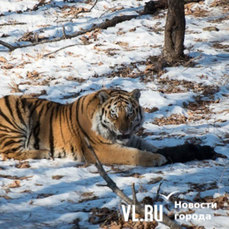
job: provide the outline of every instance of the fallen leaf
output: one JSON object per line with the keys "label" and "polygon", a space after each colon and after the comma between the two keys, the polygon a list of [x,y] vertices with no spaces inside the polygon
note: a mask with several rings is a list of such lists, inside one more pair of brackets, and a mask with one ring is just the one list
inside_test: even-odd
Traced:
{"label": "fallen leaf", "polygon": [[0,62],[4,62],[3,63],[7,62],[6,58],[5,58],[1,56],[0,57]]}
{"label": "fallen leaf", "polygon": [[20,181],[18,180],[16,180],[12,182],[12,183],[6,186],[9,188],[16,188],[20,187]]}
{"label": "fallen leaf", "polygon": [[31,167],[28,161],[23,161],[25,162],[20,162],[20,163],[15,165],[16,168],[24,169],[25,168],[30,168]]}
{"label": "fallen leaf", "polygon": [[58,180],[62,178],[64,177],[61,175],[55,175],[51,177],[53,178],[51,179]]}
{"label": "fallen leaf", "polygon": [[12,198],[6,195],[1,195],[0,198],[4,198],[8,200],[12,199]]}

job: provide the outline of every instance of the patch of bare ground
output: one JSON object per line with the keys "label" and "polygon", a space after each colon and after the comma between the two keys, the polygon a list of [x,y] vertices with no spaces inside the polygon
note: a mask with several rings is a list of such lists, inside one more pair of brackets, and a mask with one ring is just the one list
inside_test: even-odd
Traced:
{"label": "patch of bare ground", "polygon": [[[190,67],[194,67],[196,64],[193,59],[187,56],[183,56],[185,57],[179,61],[173,62],[168,62],[164,60],[161,56],[151,56],[146,59],[147,60],[137,62],[133,62],[128,65],[122,64],[119,67],[115,66],[113,68],[114,70],[107,74],[103,74],[101,75],[95,74],[93,77],[97,78],[102,77],[111,78],[118,77],[116,76],[123,78],[136,78],[140,77],[140,81],[145,83],[149,82],[154,81],[154,76],[155,74],[158,78],[159,77],[168,71],[164,68],[169,67],[175,67],[179,66]],[[140,65],[146,65],[146,67],[144,71],[139,70],[138,66]]]}
{"label": "patch of bare ground", "polygon": [[[30,11],[28,12],[37,11],[40,7],[51,4],[52,0],[47,1],[45,0],[39,0],[37,4],[36,4],[31,8],[26,8],[26,9],[22,11],[23,10],[19,10],[15,11],[17,14],[21,14],[25,12],[26,12]],[[0,16],[5,16],[5,14],[0,14]],[[10,9],[8,12],[12,12]]]}
{"label": "patch of bare ground", "polygon": [[74,81],[80,83],[82,83],[86,81],[87,80],[82,78],[71,76],[69,76],[65,79],[69,81]]}
{"label": "patch of bare ground", "polygon": [[167,117],[155,118],[152,123],[159,126],[170,125],[176,125],[185,124],[187,123],[187,119],[184,115],[176,114],[172,114],[171,116]]}
{"label": "patch of bare ground", "polygon": [[207,17],[209,12],[210,11],[205,10],[207,9],[203,9],[199,6],[204,4],[203,1],[199,2],[197,6],[195,2],[190,2],[192,3],[185,4],[185,14],[187,15],[191,15],[195,17]]}
{"label": "patch of bare ground", "polygon": [[225,44],[221,44],[220,42],[213,42],[215,43],[211,46],[216,49],[222,49],[227,52],[229,52],[229,45]]}
{"label": "patch of bare ground", "polygon": [[[184,80],[171,79],[168,77],[164,77],[166,78],[159,78],[155,81],[158,83],[159,91],[162,93],[166,94],[177,93],[181,93],[185,92],[192,91],[196,93],[201,94],[205,96],[209,95],[213,95],[220,89],[216,86],[212,86],[206,85],[202,83],[198,83],[190,81]],[[199,77],[202,78],[207,78],[207,76],[203,76],[203,75]]]}
{"label": "patch of bare ground", "polygon": [[[172,114],[171,116],[167,117],[155,118],[152,123],[159,126],[168,125],[178,125],[190,123],[199,121],[203,120],[207,120],[211,119],[213,113],[211,109],[208,107],[212,104],[217,103],[220,101],[218,100],[214,100],[214,98],[211,100],[204,100],[204,97],[200,96],[196,96],[194,101],[188,103],[184,102],[183,107],[187,110],[188,116],[187,118],[185,115],[177,114]],[[210,98],[213,95],[209,94]],[[202,93],[206,93],[205,91]]]}
{"label": "patch of bare ground", "polygon": [[80,7],[73,6],[75,5],[71,6],[67,5],[62,5],[64,6],[59,9],[61,9],[61,13],[63,18],[66,18],[70,16],[75,16],[81,12],[85,12],[90,11],[86,8]]}
{"label": "patch of bare ground", "polygon": [[[199,192],[194,198],[193,200],[197,202],[208,203],[217,203],[217,207],[214,209],[216,210],[218,209],[229,210],[229,194],[227,193],[226,193],[222,196],[220,196],[215,198],[212,196],[201,197]],[[226,215],[229,216],[229,214]]]}
{"label": "patch of bare ground", "polygon": [[39,36],[37,33],[31,32],[27,32],[23,34],[21,38],[18,39],[19,43],[21,41],[25,41],[33,43],[34,42],[38,42],[44,39],[48,39],[48,37],[43,36],[39,34]]}
{"label": "patch of bare ground", "polygon": [[228,13],[229,7],[229,0],[215,0],[215,1],[211,3],[210,7],[219,7],[223,8],[223,12]]}
{"label": "patch of bare ground", "polygon": [[83,192],[85,193],[81,193],[80,196],[81,198],[78,202],[80,203],[88,201],[93,200],[99,199],[99,197],[95,195],[94,196],[94,192]]}
{"label": "patch of bare ground", "polygon": [[224,16],[216,19],[211,19],[207,22],[216,23],[221,23],[222,21],[229,20],[229,16],[225,16],[227,15]]}

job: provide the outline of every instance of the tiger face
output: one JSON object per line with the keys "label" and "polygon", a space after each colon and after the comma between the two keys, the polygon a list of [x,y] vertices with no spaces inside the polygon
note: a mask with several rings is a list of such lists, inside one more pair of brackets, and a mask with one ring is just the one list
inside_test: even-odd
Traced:
{"label": "tiger face", "polygon": [[98,95],[100,102],[100,108],[95,116],[92,129],[107,139],[111,140],[112,142],[116,142],[120,144],[126,144],[132,135],[137,132],[142,125],[144,120],[144,114],[143,110],[139,104],[140,92],[137,88],[133,92],[120,91],[114,91],[109,94],[105,91],[101,91]]}

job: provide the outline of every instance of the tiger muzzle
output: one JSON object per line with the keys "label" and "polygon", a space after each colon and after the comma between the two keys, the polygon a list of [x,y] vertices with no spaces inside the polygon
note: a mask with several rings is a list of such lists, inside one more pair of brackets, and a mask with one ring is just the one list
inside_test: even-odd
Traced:
{"label": "tiger muzzle", "polygon": [[122,135],[118,135],[117,138],[118,140],[129,139],[130,138],[130,134],[125,134],[127,135],[123,134]]}

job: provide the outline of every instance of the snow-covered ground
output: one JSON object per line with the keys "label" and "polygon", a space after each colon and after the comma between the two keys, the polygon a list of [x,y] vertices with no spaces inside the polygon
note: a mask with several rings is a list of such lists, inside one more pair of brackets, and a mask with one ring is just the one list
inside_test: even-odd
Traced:
{"label": "snow-covered ground", "polygon": [[[0,45],[0,96],[11,94],[26,94],[63,103],[71,102],[80,96],[102,88],[121,88],[129,91],[135,88],[142,89],[140,103],[147,111],[145,119],[143,137],[160,148],[182,144],[186,141],[213,146],[217,152],[228,156],[229,124],[229,18],[228,4],[220,6],[220,1],[209,0],[204,2],[186,5],[186,19],[185,54],[189,55],[196,64],[190,64],[174,66],[155,72],[156,59],[151,56],[160,56],[162,49],[166,11],[161,11],[154,15],[144,15],[118,24],[105,30],[98,30],[70,39],[19,49],[9,52],[7,48]],[[23,163],[14,160],[0,161],[0,228],[76,228],[78,218],[80,228],[99,228],[99,224],[91,225],[89,218],[94,207],[119,210],[121,201],[110,189],[100,184],[105,184],[94,165],[85,167],[76,162],[60,159],[53,160],[29,160]],[[135,183],[139,201],[148,196],[155,198],[160,182],[153,183],[156,179],[163,181],[159,193],[166,194],[178,191],[174,196],[177,200],[193,202],[206,201],[206,197],[218,203],[218,209],[194,209],[196,214],[210,214],[211,220],[176,220],[181,224],[204,226],[206,228],[228,228],[229,222],[229,173],[229,160],[220,158],[216,160],[194,161],[183,164],[178,163],[157,168],[145,168],[129,166],[105,166],[106,170],[121,189],[131,197],[131,183]],[[70,3],[59,0],[47,1],[42,6],[34,7],[39,1],[17,0],[0,0],[0,39],[13,45],[30,43],[36,33],[40,39],[63,36],[63,24],[67,35],[120,15],[135,15],[142,10],[146,1],[109,1],[99,0],[90,12],[77,14],[83,8],[90,9],[94,3],[89,0]],[[174,204],[159,198],[157,202],[165,204],[165,212],[184,212],[188,209],[174,209]],[[75,45],[52,54],[46,55],[68,45]],[[168,228],[160,223],[157,228]]]}

